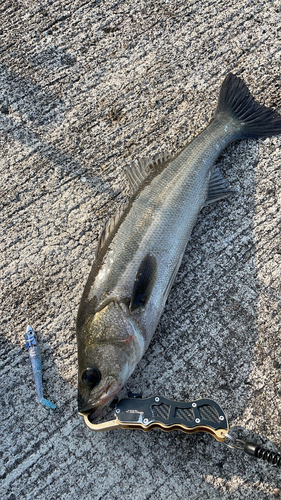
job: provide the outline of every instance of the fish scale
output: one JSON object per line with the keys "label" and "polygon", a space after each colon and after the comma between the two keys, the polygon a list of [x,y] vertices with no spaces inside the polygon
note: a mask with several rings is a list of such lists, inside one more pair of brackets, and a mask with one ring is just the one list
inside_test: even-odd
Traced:
{"label": "fish scale", "polygon": [[77,322],[78,362],[79,366],[78,381],[78,404],[80,412],[93,411],[93,419],[115,397],[130,375],[145,352],[156,328],[198,215],[204,204],[224,198],[233,193],[217,168],[213,167],[215,160],[228,144],[240,138],[269,136],[281,133],[281,118],[278,114],[254,101],[245,84],[235,75],[229,74],[223,82],[215,115],[209,126],[174,158],[155,162],[150,165],[142,161],[132,167],[132,173],[127,176],[136,190],[119,218],[114,217],[99,243],[99,251],[86,285],[79,308]]}
{"label": "fish scale", "polygon": [[[110,246],[110,250],[103,265],[108,271],[108,280],[104,279],[104,269],[91,287],[90,296],[96,295],[101,301],[111,296],[120,299],[130,292],[134,279],[145,251],[158,255],[160,259],[159,264],[173,268],[178,263],[199,213],[206,200],[211,168],[216,158],[222,150],[237,134],[237,125],[233,125],[233,120],[228,118],[224,124],[214,122],[175,159],[166,168],[147,183],[131,205],[126,219],[117,232]],[[161,300],[169,278],[164,271],[159,273],[159,277],[154,294]],[[177,245],[171,244],[176,239]],[[227,125],[228,133],[224,132]],[[163,245],[166,250],[163,254]],[[122,275],[123,281],[119,281]],[[215,147],[219,144],[220,148]]]}

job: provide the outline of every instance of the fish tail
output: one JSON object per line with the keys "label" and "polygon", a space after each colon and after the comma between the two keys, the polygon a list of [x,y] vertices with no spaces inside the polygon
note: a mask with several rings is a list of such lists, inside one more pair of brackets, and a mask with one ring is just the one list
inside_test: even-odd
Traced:
{"label": "fish tail", "polygon": [[56,405],[43,397],[40,400],[39,398],[39,402],[44,405],[50,408],[55,409],[56,409]]}
{"label": "fish tail", "polygon": [[249,138],[268,137],[281,134],[281,116],[273,110],[256,102],[250,92],[246,85],[240,78],[233,74],[229,73],[222,84],[219,97],[218,104],[215,115],[217,118],[221,114],[228,114],[238,121],[237,125],[238,127],[237,134],[240,136],[237,138]]}

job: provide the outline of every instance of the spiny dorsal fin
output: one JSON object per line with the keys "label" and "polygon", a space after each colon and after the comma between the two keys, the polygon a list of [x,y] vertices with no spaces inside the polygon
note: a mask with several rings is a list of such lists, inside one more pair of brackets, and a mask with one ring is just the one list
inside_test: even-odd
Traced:
{"label": "spiny dorsal fin", "polygon": [[161,153],[154,156],[152,161],[146,158],[142,158],[138,160],[133,161],[130,166],[126,168],[126,174],[129,181],[130,187],[133,194],[140,185],[147,177],[153,170],[158,168],[168,159],[168,155],[164,153]]}
{"label": "spiny dorsal fin", "polygon": [[236,193],[236,191],[231,189],[228,181],[223,178],[219,168],[215,166],[213,170],[212,175],[210,179],[208,194],[206,199],[205,206],[212,203]]}
{"label": "spiny dorsal fin", "polygon": [[120,219],[124,211],[128,204],[124,204],[123,206],[119,208],[115,215],[110,218],[105,225],[99,236],[98,245],[96,251],[96,258],[105,244],[109,236],[112,232],[116,226]]}
{"label": "spiny dorsal fin", "polygon": [[147,254],[144,258],[141,263],[136,276],[133,288],[130,308],[131,312],[140,307],[144,307],[148,301],[154,286],[157,274],[157,262],[155,256]]}

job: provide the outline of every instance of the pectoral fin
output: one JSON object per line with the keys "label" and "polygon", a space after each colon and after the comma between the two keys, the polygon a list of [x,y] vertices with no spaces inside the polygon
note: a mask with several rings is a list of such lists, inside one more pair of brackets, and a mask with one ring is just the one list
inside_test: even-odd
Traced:
{"label": "pectoral fin", "polygon": [[148,301],[152,291],[156,279],[157,273],[157,262],[155,256],[147,255],[142,261],[139,268],[135,279],[132,293],[132,297],[130,305],[130,310],[133,311],[139,307],[144,307]]}
{"label": "pectoral fin", "polygon": [[208,193],[206,201],[204,206],[208,205],[212,203],[236,193],[236,191],[231,189],[228,181],[222,177],[222,175],[218,167],[214,167],[212,175],[210,181]]}

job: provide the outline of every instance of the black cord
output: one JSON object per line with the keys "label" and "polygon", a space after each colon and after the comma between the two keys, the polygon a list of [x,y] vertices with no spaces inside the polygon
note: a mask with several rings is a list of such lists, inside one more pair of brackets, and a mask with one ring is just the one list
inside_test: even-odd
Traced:
{"label": "black cord", "polygon": [[257,444],[252,442],[245,442],[243,448],[244,452],[251,456],[253,456],[259,459],[266,461],[271,464],[281,467],[281,454],[275,452],[269,451],[261,447]]}

